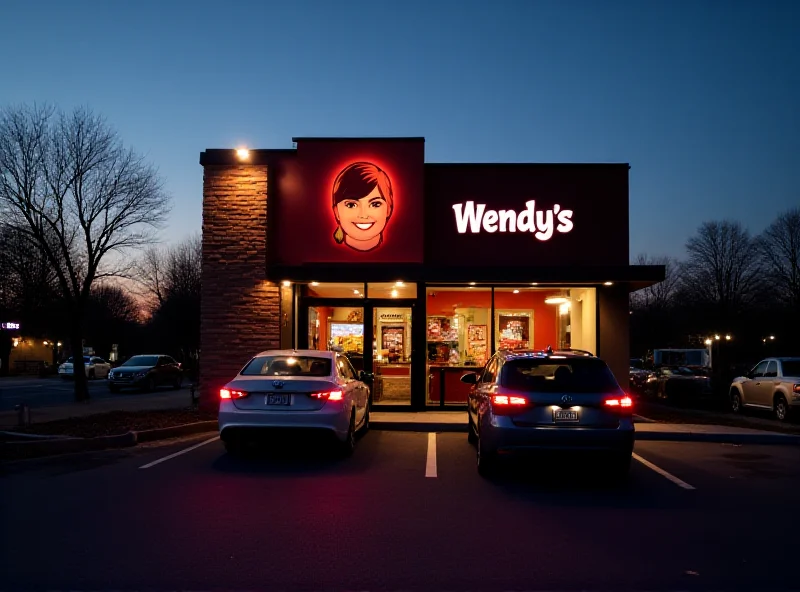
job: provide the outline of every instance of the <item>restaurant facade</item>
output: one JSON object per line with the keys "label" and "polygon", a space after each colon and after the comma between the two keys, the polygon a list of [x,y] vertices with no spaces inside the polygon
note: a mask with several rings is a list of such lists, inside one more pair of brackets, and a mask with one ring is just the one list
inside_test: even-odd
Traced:
{"label": "restaurant facade", "polygon": [[627,387],[629,360],[629,292],[663,280],[664,267],[629,265],[629,164],[425,163],[424,138],[293,138],[293,149],[238,150],[210,149],[200,154],[203,171],[203,258],[200,381],[202,405],[216,408],[218,390],[256,353],[273,347],[345,351],[355,368],[373,374],[372,403],[375,409],[451,409],[465,406],[468,386],[458,380],[463,373],[481,368],[497,349],[573,349],[587,351],[606,360],[622,385]]}

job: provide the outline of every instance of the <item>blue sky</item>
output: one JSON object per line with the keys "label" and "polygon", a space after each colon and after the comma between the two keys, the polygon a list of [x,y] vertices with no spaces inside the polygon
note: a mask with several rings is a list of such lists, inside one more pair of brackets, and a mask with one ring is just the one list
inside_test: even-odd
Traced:
{"label": "blue sky", "polygon": [[683,256],[683,245],[703,220],[738,219],[757,234],[781,211],[800,204],[800,2],[794,0],[753,2],[550,0],[239,1],[38,2],[3,0],[0,10],[0,55],[4,55],[0,86],[0,104],[51,102],[65,108],[86,104],[106,117],[124,139],[159,167],[175,205],[163,240],[173,242],[201,229],[202,172],[197,160],[202,149],[245,145],[264,148],[290,147],[292,136],[425,136],[428,162],[631,162],[631,252]]}

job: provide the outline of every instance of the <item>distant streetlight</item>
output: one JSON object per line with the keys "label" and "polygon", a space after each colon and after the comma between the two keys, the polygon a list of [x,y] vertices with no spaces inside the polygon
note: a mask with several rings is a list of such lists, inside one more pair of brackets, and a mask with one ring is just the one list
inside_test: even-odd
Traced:
{"label": "distant streetlight", "polygon": [[714,336],[715,340],[720,340],[720,335],[717,334]]}
{"label": "distant streetlight", "polygon": [[725,336],[725,339],[729,341],[732,339],[732,336],[728,334],[728,335]]}
{"label": "distant streetlight", "polygon": [[711,345],[712,344],[712,340],[709,338],[707,338],[704,343],[707,345]]}
{"label": "distant streetlight", "polygon": [[770,335],[769,338],[770,340],[774,340],[775,338],[775,336],[774,335]]}
{"label": "distant streetlight", "polygon": [[47,340],[45,340],[44,342],[43,340],[43,345],[46,346],[49,344]]}

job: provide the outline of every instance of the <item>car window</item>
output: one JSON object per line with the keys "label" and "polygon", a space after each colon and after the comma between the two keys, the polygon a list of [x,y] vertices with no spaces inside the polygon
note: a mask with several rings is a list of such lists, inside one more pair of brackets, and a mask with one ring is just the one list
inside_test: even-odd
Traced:
{"label": "car window", "polygon": [[152,367],[156,365],[158,358],[157,356],[141,355],[133,356],[121,365],[124,366],[141,366]]}
{"label": "car window", "polygon": [[759,377],[763,377],[766,371],[768,365],[768,361],[762,361],[754,368],[753,373],[753,377],[755,378]]}
{"label": "car window", "polygon": [[777,361],[770,361],[764,374],[764,377],[777,377]]}
{"label": "car window", "polygon": [[355,372],[351,365],[345,356],[337,355],[337,369],[340,377],[346,379],[351,380],[356,378]]}
{"label": "car window", "polygon": [[311,356],[256,356],[242,370],[239,374],[247,376],[307,376],[320,377],[329,376],[331,372],[331,362],[330,358]]}
{"label": "car window", "polygon": [[800,377],[800,360],[789,360],[782,362],[782,375],[788,377]]}
{"label": "car window", "polygon": [[531,392],[605,393],[618,391],[620,387],[609,368],[603,361],[596,358],[580,358],[563,360],[541,359],[530,358],[506,361],[501,376],[501,385],[509,388]]}
{"label": "car window", "polygon": [[352,374],[354,379],[360,379],[359,374],[355,369],[355,368],[350,360],[346,355],[344,358],[346,365],[349,369]]}
{"label": "car window", "polygon": [[163,359],[165,364],[174,365],[178,364],[177,363],[176,360],[169,356],[164,356]]}
{"label": "car window", "polygon": [[494,382],[495,378],[495,372],[497,360],[496,358],[492,358],[487,364],[480,382],[486,383],[490,383]]}

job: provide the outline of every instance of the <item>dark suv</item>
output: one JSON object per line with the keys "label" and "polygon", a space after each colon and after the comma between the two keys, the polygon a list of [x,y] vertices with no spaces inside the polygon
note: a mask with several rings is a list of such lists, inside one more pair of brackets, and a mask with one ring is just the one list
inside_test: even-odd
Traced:
{"label": "dark suv", "polygon": [[615,475],[622,477],[628,473],[634,443],[633,400],[622,389],[604,361],[591,355],[558,352],[514,351],[500,350],[492,357],[481,372],[462,375],[461,381],[473,385],[468,398],[469,440],[477,445],[478,471],[484,474],[494,469],[499,454],[540,450],[571,450],[599,453],[605,457]]}
{"label": "dark suv", "polygon": [[121,365],[111,370],[108,376],[110,392],[117,392],[124,387],[132,387],[152,391],[162,385],[169,385],[176,389],[180,388],[183,377],[183,373],[179,363],[169,356],[165,355],[134,355]]}

